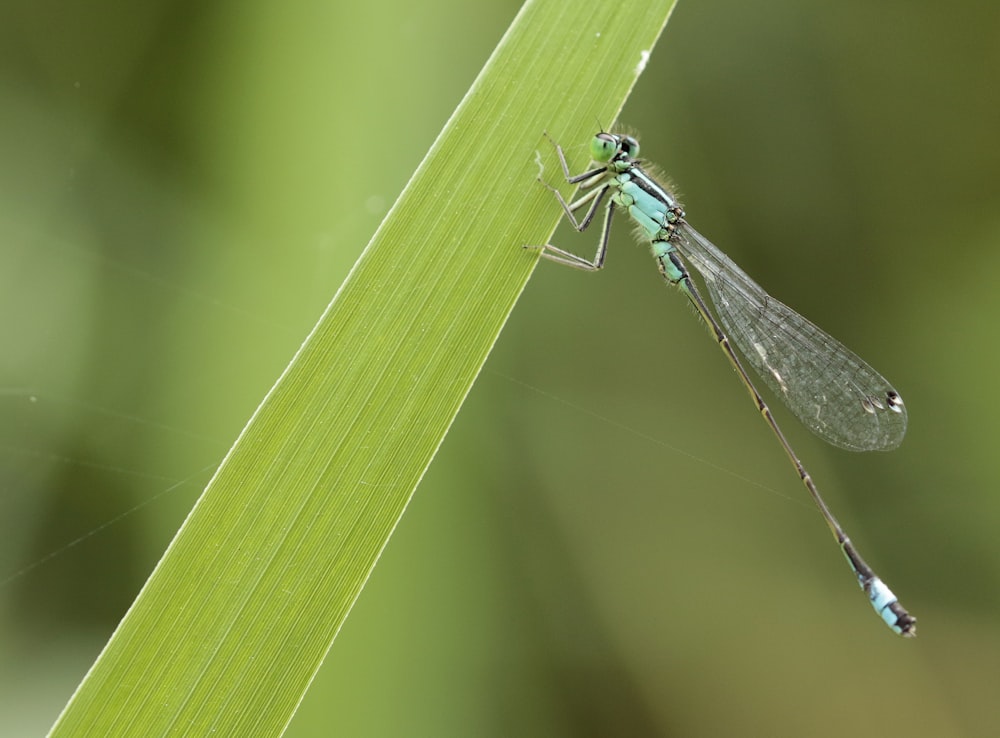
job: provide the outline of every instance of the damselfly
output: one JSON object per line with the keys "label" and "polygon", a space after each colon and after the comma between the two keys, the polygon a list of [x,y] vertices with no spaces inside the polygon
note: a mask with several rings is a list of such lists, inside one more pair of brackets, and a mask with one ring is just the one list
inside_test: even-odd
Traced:
{"label": "damselfly", "polygon": [[[905,434],[907,414],[901,397],[878,372],[832,337],[782,303],[770,296],[730,259],[689,225],[677,199],[643,169],[637,140],[633,136],[600,132],[591,140],[590,153],[597,166],[576,176],[571,174],[562,148],[553,141],[567,183],[578,184],[585,194],[569,203],[549,185],[576,231],[587,230],[602,203],[607,201],[602,232],[594,258],[589,260],[549,244],[540,247],[543,256],[555,262],[592,272],[603,267],[613,216],[619,210],[630,216],[648,239],[661,275],[686,295],[732,365],[823,516],[876,612],[894,632],[909,637],[916,636],[916,619],[905,610],[888,587],[863,560],[821,497],[819,490],[786,439],[733,348],[734,344],[744,358],[807,427],[830,443],[852,451],[885,450],[898,446]],[[688,263],[702,276],[719,320],[713,315],[689,274]],[[582,220],[575,213],[586,207]]]}

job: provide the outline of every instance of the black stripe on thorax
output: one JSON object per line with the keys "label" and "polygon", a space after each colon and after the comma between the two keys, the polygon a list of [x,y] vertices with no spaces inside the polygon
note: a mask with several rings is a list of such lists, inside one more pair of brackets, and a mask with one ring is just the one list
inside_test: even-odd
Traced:
{"label": "black stripe on thorax", "polygon": [[638,166],[633,166],[628,170],[632,177],[632,180],[638,187],[651,196],[657,199],[669,208],[676,207],[677,204],[675,198],[664,188],[656,182],[643,170]]}

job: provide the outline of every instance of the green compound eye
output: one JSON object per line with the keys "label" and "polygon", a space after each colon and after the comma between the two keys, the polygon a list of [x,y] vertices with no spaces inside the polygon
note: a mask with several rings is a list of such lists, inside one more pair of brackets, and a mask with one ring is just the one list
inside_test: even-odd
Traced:
{"label": "green compound eye", "polygon": [[638,155],[639,147],[638,141],[633,136],[624,136],[602,132],[597,134],[592,138],[590,146],[592,159],[600,163],[607,163],[619,157],[626,159],[633,159]]}
{"label": "green compound eye", "polygon": [[617,152],[619,147],[619,142],[617,137],[611,134],[602,132],[595,135],[591,141],[590,148],[592,157],[596,162],[605,163],[611,160]]}
{"label": "green compound eye", "polygon": [[633,136],[622,136],[620,142],[620,148],[625,155],[629,158],[637,158],[639,151],[639,142]]}

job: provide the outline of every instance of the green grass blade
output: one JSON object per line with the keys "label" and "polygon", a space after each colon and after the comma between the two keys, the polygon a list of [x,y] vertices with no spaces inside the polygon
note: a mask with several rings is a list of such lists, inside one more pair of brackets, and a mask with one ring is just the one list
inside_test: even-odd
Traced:
{"label": "green grass blade", "polygon": [[[546,129],[565,144],[586,143],[599,121],[614,120],[665,23],[673,2],[589,4],[565,0],[527,2],[312,333],[247,425],[116,632],[53,728],[53,736],[277,735],[286,727],[477,375],[536,262],[537,254],[520,246],[545,243],[562,215],[548,192],[537,183],[536,149],[542,152],[550,180],[559,181],[558,165],[541,133]],[[345,152],[345,161],[364,166],[366,146],[378,144],[360,137]]]}

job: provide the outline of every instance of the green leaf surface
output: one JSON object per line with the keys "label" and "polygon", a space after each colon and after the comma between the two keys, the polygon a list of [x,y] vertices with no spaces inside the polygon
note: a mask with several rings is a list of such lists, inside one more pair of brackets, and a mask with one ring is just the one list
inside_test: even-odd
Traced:
{"label": "green leaf surface", "polygon": [[[473,383],[539,257],[521,246],[546,243],[562,215],[549,193],[535,181],[541,161],[551,182],[562,178],[543,130],[571,145],[588,141],[598,123],[614,121],[673,8],[670,0],[641,4],[539,0],[525,5],[320,320],[243,431],[133,605],[53,728],[53,736],[276,735],[288,724]],[[367,142],[360,137],[344,155],[363,163]]]}

